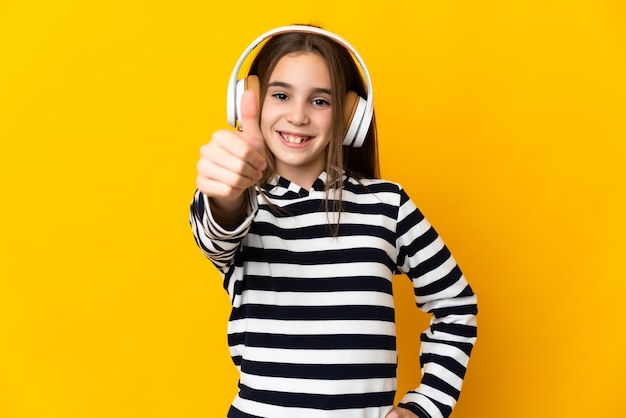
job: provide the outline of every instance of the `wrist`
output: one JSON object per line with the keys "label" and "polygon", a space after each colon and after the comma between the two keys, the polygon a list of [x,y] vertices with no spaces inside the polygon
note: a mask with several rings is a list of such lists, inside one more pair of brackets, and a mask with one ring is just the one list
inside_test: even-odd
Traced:
{"label": "wrist", "polygon": [[247,206],[246,192],[235,199],[227,199],[221,198],[217,199],[212,197],[207,198],[213,218],[222,228],[229,229],[233,229],[241,224],[246,215],[248,204]]}

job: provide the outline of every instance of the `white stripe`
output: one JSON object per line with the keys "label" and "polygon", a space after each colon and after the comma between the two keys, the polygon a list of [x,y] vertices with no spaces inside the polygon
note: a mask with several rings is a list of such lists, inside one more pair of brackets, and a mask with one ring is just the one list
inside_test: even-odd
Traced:
{"label": "white stripe", "polygon": [[[297,230],[295,229],[311,226],[323,226],[328,225],[329,221],[332,223],[337,221],[331,217],[329,218],[325,212],[315,212],[289,216],[278,218],[268,211],[261,208],[254,221],[259,222],[273,223],[280,222],[280,230]],[[391,231],[396,224],[396,220],[381,214],[366,214],[350,212],[342,212],[341,217],[342,224],[363,224],[381,226],[387,226]]]}
{"label": "white stripe", "polygon": [[[385,265],[375,262],[364,262],[358,263],[354,262],[316,265],[299,265],[279,263],[274,263],[270,264],[262,262],[247,262],[246,267],[247,271],[253,271],[257,275],[265,275],[275,277],[321,278],[353,277],[363,275],[372,276],[376,276],[391,280],[393,276],[393,272]],[[293,270],[297,268],[297,275]]]}
{"label": "white stripe", "polygon": [[326,395],[361,394],[392,391],[396,390],[396,378],[381,378],[338,380],[310,379],[306,379],[260,376],[242,373],[240,380],[243,385],[259,390],[266,390],[290,393],[319,394]]}
{"label": "white stripe", "polygon": [[[422,220],[413,226],[407,231],[406,236],[409,237],[421,237],[430,230],[431,230],[432,226],[426,218],[422,218]],[[409,201],[399,210],[410,209],[403,216],[399,216],[398,222],[400,222],[407,216],[412,214],[416,210],[415,206]],[[407,206],[411,206],[408,209]]]}
{"label": "white stripe", "polygon": [[278,362],[290,364],[367,364],[395,364],[397,360],[397,351],[389,350],[301,350],[281,349],[260,347],[244,347],[246,360],[261,362]]}
{"label": "white stripe", "polygon": [[412,256],[408,257],[410,265],[415,265],[419,264],[419,262],[427,260],[431,258],[441,251],[445,246],[442,240],[438,239],[433,241],[425,247],[418,251]]}
{"label": "white stripe", "polygon": [[418,391],[428,397],[438,402],[448,406],[453,407],[456,403],[456,399],[437,389],[429,386],[425,384],[421,384],[418,388]]}
{"label": "white stripe", "polygon": [[263,404],[237,397],[233,403],[236,408],[245,413],[255,416],[259,416],[277,418],[297,418],[301,417],[312,418],[384,418],[391,410],[393,405],[378,408],[346,409],[328,411],[328,410],[285,407]]}
{"label": "white stripe", "polygon": [[[432,324],[454,324],[470,326],[476,326],[477,322],[476,316],[472,314],[465,315],[448,315],[444,317],[440,318],[433,318]],[[451,338],[447,340],[457,340],[459,339],[463,340],[467,339],[456,334],[451,334],[445,333],[451,337]],[[441,330],[437,332],[441,334]]]}
{"label": "white stripe", "polygon": [[395,336],[395,326],[394,322],[378,321],[354,320],[325,320],[313,321],[309,320],[299,321],[291,321],[264,319],[245,318],[245,319],[234,320],[229,322],[228,329],[229,334],[253,331],[259,333],[264,333],[286,335],[325,335],[348,334],[373,335],[382,335]]}
{"label": "white stripe", "polygon": [[[432,270],[427,272],[418,278],[420,287],[433,283],[449,274],[451,271],[457,267],[457,264],[452,256],[449,256],[443,263]],[[426,260],[415,257],[415,260],[409,264],[414,265]]]}
{"label": "white stripe", "polygon": [[[450,286],[444,289],[439,292],[429,295],[424,296],[420,296],[419,303],[423,303],[422,309],[429,312],[432,308],[429,303],[434,302],[440,301],[446,299],[453,298],[463,292],[467,285],[467,282],[461,278],[457,282]],[[419,294],[419,288],[418,291]]]}
{"label": "white stripe", "polygon": [[[430,303],[429,306],[432,309],[436,309],[452,307],[458,307],[463,306],[476,305],[477,299],[475,295],[463,297],[452,298],[437,300]],[[472,314],[471,316],[475,320],[472,322],[461,322],[469,325],[475,325],[476,316]],[[461,281],[465,284],[465,278],[461,279]]]}
{"label": "white stripe", "polygon": [[276,292],[256,290],[248,290],[245,295],[244,303],[278,306],[341,306],[358,305],[381,306],[390,308],[394,308],[394,300],[392,295],[380,292],[364,291],[351,291],[339,292],[335,291],[325,292]]}
{"label": "white stripe", "polygon": [[396,254],[395,243],[390,243],[381,238],[363,235],[358,235],[344,236],[335,238],[331,237],[286,240],[282,238],[267,235],[261,236],[254,234],[249,234],[246,239],[246,245],[253,248],[272,249],[286,250],[297,253],[304,252],[328,251],[363,248],[376,248],[382,250],[389,255],[391,260],[395,260]]}
{"label": "white stripe", "polygon": [[426,369],[429,374],[436,376],[455,388],[460,391],[463,383],[463,379],[441,365],[436,363],[429,363]]}
{"label": "white stripe", "polygon": [[344,201],[355,202],[359,204],[384,204],[389,205],[394,207],[398,207],[400,200],[400,195],[395,191],[385,192],[371,193],[359,194],[343,189],[343,197]]}
{"label": "white stripe", "polygon": [[[466,368],[469,361],[469,357],[461,350],[451,345],[443,343],[432,342],[422,341],[420,350],[422,354],[428,353],[433,354],[450,357],[454,359]],[[426,332],[428,333],[432,338],[432,334],[430,332]]]}

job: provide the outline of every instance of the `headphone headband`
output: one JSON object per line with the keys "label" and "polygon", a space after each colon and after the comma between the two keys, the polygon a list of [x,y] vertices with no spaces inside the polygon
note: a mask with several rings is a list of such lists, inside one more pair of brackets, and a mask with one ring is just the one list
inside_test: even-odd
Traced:
{"label": "headphone headband", "polygon": [[238,74],[245,60],[254,49],[266,39],[279,34],[291,32],[297,32],[318,34],[330,38],[349,50],[360,66],[366,81],[367,87],[367,99],[363,111],[363,115],[358,126],[351,130],[354,138],[347,138],[343,145],[361,146],[364,140],[373,116],[373,89],[370,75],[364,62],[359,54],[353,46],[343,38],[331,32],[318,27],[302,25],[290,25],[279,27],[268,31],[256,38],[244,51],[239,58],[231,74],[228,85],[227,98],[227,114],[229,126],[237,126],[238,111],[237,106],[237,94]]}

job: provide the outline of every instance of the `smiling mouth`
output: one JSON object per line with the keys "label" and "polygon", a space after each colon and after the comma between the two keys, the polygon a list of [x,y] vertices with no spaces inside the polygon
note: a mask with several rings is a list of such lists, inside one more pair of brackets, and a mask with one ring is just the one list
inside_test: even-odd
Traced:
{"label": "smiling mouth", "polygon": [[306,136],[293,135],[282,132],[279,132],[280,136],[287,142],[294,144],[300,144],[308,141],[312,139],[312,137]]}

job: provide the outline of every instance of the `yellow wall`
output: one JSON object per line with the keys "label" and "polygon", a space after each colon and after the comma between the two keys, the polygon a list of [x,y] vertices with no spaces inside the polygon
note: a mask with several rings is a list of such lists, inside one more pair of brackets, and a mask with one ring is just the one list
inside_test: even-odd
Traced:
{"label": "yellow wall", "polygon": [[[194,187],[197,150],[215,128],[225,127],[225,91],[228,74],[244,46],[260,33],[275,26],[301,21],[320,24],[348,38],[364,57],[374,78],[384,176],[402,182],[446,240],[480,297],[479,339],[455,418],[626,416],[624,385],[626,342],[624,239],[626,232],[626,6],[618,0],[440,1],[377,2],[322,0],[307,2],[242,2],[115,0],[69,1],[3,0],[0,6],[0,418],[223,417],[235,390],[236,375],[228,357],[225,332],[229,303],[216,274],[194,245],[187,221],[187,209]],[[410,326],[425,327],[426,317],[415,312],[406,297],[399,297],[401,349],[400,387],[406,389],[417,381],[410,368],[416,361]],[[403,279],[397,288],[408,290]]]}

